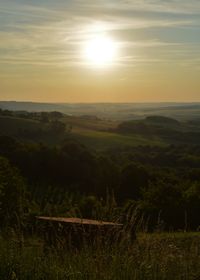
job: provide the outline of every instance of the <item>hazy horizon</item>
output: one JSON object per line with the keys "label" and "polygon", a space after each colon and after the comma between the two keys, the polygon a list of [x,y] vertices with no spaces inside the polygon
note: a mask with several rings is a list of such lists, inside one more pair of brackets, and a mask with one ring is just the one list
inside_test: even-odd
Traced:
{"label": "hazy horizon", "polygon": [[46,101],[22,100],[15,100],[9,99],[11,100],[0,100],[0,103],[13,103],[26,103],[45,104],[84,104],[120,104],[125,104],[129,105],[134,104],[171,104],[178,104],[182,105],[187,104],[200,104],[200,101],[180,101],[182,102],[176,101],[150,101],[126,102],[111,102],[113,101],[107,102],[103,102],[99,101],[93,102],[86,102],[88,101],[82,102],[77,101],[75,102],[54,102]]}

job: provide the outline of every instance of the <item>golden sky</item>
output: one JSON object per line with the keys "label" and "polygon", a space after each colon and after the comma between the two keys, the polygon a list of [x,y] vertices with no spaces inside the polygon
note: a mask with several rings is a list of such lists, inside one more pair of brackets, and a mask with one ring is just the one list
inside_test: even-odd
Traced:
{"label": "golden sky", "polygon": [[[0,100],[38,101],[43,102],[144,102],[177,101],[200,101],[200,0],[194,0],[102,0],[33,0],[0,0]],[[103,54],[109,50],[98,40],[103,36],[109,39],[117,49],[116,53],[109,65],[104,64],[100,67],[90,61],[84,53],[85,46],[92,43],[95,37]],[[96,52],[95,58],[101,59]]]}

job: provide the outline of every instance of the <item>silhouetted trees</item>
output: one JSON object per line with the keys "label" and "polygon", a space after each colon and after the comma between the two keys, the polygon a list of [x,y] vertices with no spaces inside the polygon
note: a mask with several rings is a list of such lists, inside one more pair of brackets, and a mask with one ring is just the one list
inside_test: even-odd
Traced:
{"label": "silhouetted trees", "polygon": [[[199,218],[200,206],[200,146],[175,146],[161,147],[141,146],[130,148],[125,148],[99,153],[91,151],[84,146],[72,139],[68,139],[60,146],[49,146],[45,144],[25,143],[8,136],[0,136],[0,220],[2,225],[17,223],[17,217],[21,217],[34,205],[38,206],[31,210],[37,213],[54,214],[73,213],[80,216],[85,215],[89,217],[97,216],[102,217],[100,213],[104,213],[104,218],[111,213],[123,213],[125,205],[134,205],[145,219],[149,221],[149,227],[154,228],[160,222],[165,229],[197,229],[200,223]],[[26,207],[26,190],[29,195],[29,205]]]}
{"label": "silhouetted trees", "polygon": [[133,163],[131,163],[124,167],[121,172],[120,177],[119,195],[122,200],[130,199],[137,200],[141,199],[142,194],[142,190],[148,188],[148,184],[149,176],[147,172],[144,168]]}
{"label": "silhouetted trees", "polygon": [[9,163],[7,159],[0,157],[0,219],[1,229],[6,226],[15,227],[19,227],[21,224],[25,214],[27,210],[27,205],[25,189],[25,182],[23,178],[19,174],[16,168],[12,167]]}

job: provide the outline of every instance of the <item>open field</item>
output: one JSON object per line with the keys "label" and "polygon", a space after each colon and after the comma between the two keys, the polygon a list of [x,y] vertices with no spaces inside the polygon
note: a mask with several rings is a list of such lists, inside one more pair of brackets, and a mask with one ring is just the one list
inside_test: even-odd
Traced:
{"label": "open field", "polygon": [[82,129],[90,130],[105,131],[109,130],[114,129],[118,126],[119,122],[117,121],[110,120],[104,119],[100,119],[94,116],[64,116],[62,119],[62,121],[68,125],[70,125],[74,128],[76,129],[78,128],[84,130]]}
{"label": "open field", "polygon": [[98,150],[103,150],[111,148],[115,148],[121,146],[128,146],[147,145],[165,145],[165,144],[162,140],[157,137],[143,137],[139,135],[124,135],[116,133],[110,132],[99,131],[79,129],[75,129],[72,135],[76,139],[77,139],[82,143],[87,146]]}
{"label": "open field", "polygon": [[111,130],[115,129],[119,123],[115,121],[103,120],[93,118],[81,117],[73,117],[65,116],[62,120],[66,125],[71,127],[71,131],[69,135],[68,133],[58,136],[57,134],[46,135],[48,134],[46,133],[48,125],[36,120],[21,118],[5,116],[0,116],[0,128],[1,134],[13,136],[31,141],[40,141],[44,142],[48,144],[60,144],[66,137],[69,138],[69,137],[77,140],[81,143],[93,149],[102,150],[110,148],[114,148],[120,146],[152,145],[163,145],[166,143],[159,138],[155,136],[145,137],[137,134],[127,135],[120,134]]}

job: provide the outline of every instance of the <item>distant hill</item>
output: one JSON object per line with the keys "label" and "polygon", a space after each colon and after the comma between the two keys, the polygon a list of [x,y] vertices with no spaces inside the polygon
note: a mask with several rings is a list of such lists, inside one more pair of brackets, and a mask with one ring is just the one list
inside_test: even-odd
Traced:
{"label": "distant hill", "polygon": [[179,125],[179,121],[175,120],[175,119],[163,116],[148,116],[147,118],[146,116],[145,122],[152,123],[152,124],[167,125]]}
{"label": "distant hill", "polygon": [[140,120],[133,120],[121,122],[118,126],[118,131],[125,133],[136,133],[148,135],[157,134],[163,133],[164,131],[167,132],[173,130],[179,130],[182,124],[178,121],[175,119],[163,116],[149,116],[145,118]]}
{"label": "distant hill", "polygon": [[7,135],[33,142],[43,142],[49,144],[60,144],[66,139],[75,139],[93,149],[104,150],[115,147],[129,146],[146,145],[188,144],[198,144],[200,137],[200,121],[178,121],[175,119],[169,117],[152,115],[138,120],[115,121],[115,120],[101,119],[93,115],[74,116],[59,113],[54,111],[49,113],[45,112],[10,111],[7,110],[0,110],[0,135]]}
{"label": "distant hill", "polygon": [[101,119],[107,119],[121,121],[143,119],[150,116],[162,116],[182,121],[183,120],[192,120],[199,118],[200,114],[200,103],[73,103],[46,103],[26,102],[4,101],[0,101],[0,108],[15,111],[42,112],[58,111],[68,115],[79,116],[87,116],[88,119],[91,115]]}
{"label": "distant hill", "polygon": [[68,134],[67,129],[65,131],[65,126],[62,133],[59,132],[57,127],[53,126],[54,123],[46,123],[38,120],[30,119],[29,119],[25,117],[19,117],[14,115],[12,116],[6,116],[0,115],[0,136],[11,136],[16,138],[25,140],[29,142],[43,142],[49,144],[58,144],[63,141]]}
{"label": "distant hill", "polygon": [[0,101],[0,108],[5,110],[5,109],[13,111],[26,111],[30,112],[53,111],[60,111],[62,112],[65,108],[65,106],[60,104],[43,103],[27,102],[6,101]]}
{"label": "distant hill", "polygon": [[26,119],[16,117],[4,116],[0,116],[0,134],[4,134],[16,136],[20,135],[22,132],[27,131],[37,131],[44,128],[44,125],[41,123],[37,121]]}
{"label": "distant hill", "polygon": [[124,121],[120,123],[117,128],[116,131],[124,135],[140,135],[147,138],[155,137],[155,136],[159,138],[163,141],[165,141],[171,144],[182,144],[180,143],[189,144],[199,144],[200,136],[200,123],[193,121],[184,122],[180,122],[172,118],[161,116],[149,116],[141,120]]}

